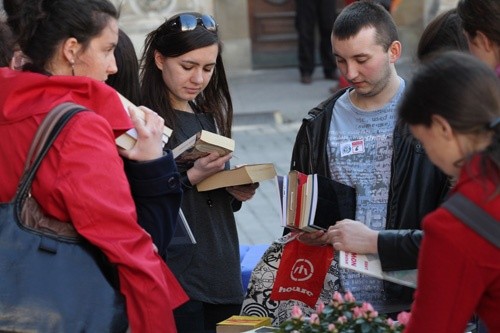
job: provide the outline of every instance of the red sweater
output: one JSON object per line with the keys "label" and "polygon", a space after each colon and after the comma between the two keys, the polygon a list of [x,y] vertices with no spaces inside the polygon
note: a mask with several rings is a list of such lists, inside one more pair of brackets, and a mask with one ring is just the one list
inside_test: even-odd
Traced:
{"label": "red sweater", "polygon": [[64,101],[73,101],[95,111],[79,113],[66,125],[42,163],[32,186],[32,194],[47,214],[62,221],[71,221],[80,234],[103,251],[110,261],[117,265],[121,291],[125,296],[129,322],[132,332],[176,332],[172,309],[187,299],[182,292],[178,298],[170,292],[178,287],[177,282],[163,261],[153,250],[151,237],[138,225],[134,203],[121,159],[114,143],[115,136],[132,126],[115,92],[104,84],[87,78],[80,77],[52,76],[12,71],[6,68],[0,68],[0,185],[0,202],[6,202],[13,198],[24,164],[28,149],[38,125],[51,108]]}
{"label": "red sweater", "polygon": [[[491,244],[444,209],[440,208],[423,219],[424,236],[419,255],[419,265],[418,285],[411,313],[411,318],[405,333],[463,333],[467,323],[476,312],[488,327],[489,332],[500,332],[500,262],[500,250]],[[476,159],[473,163],[475,172],[481,180],[472,177],[464,170],[453,192],[461,192],[500,222],[500,195],[495,195],[493,199],[489,199],[495,189],[490,179],[480,178]]]}

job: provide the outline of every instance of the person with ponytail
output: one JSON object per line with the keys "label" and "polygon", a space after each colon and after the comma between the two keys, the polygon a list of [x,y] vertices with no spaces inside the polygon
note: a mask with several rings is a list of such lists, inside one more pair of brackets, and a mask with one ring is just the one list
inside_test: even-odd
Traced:
{"label": "person with ponytail", "polygon": [[[494,225],[500,221],[500,80],[486,64],[468,54],[456,51],[450,51],[430,59],[415,73],[399,108],[399,117],[409,125],[413,135],[421,141],[431,161],[447,174],[457,180],[447,199],[442,206],[426,216],[423,223],[424,234],[418,258],[418,281],[410,321],[404,333],[432,332],[437,333],[463,333],[472,314],[477,314],[491,332],[500,332],[500,248],[465,223],[465,219],[449,208],[449,202],[457,195],[464,197],[492,220]],[[473,223],[480,228],[487,228],[480,219],[473,219]],[[471,208],[458,207],[471,213]]]}
{"label": "person with ponytail", "polygon": [[[164,242],[167,243],[174,229],[182,194],[179,177],[171,151],[163,151],[162,137],[163,119],[150,109],[142,108],[146,116],[142,120],[130,109],[131,117],[127,115],[116,91],[103,82],[118,69],[113,52],[118,42],[118,12],[109,0],[4,0],[4,7],[8,14],[8,23],[22,52],[29,60],[20,71],[0,67],[0,134],[0,202],[10,201],[14,195],[34,133],[49,111],[63,102],[74,102],[94,112],[80,112],[71,119],[61,132],[41,164],[32,185],[32,194],[46,215],[71,224],[80,235],[102,251],[116,269],[120,291],[124,296],[130,332],[176,332],[173,309],[188,300],[186,295],[158,253],[151,236],[138,223],[160,225],[165,229]],[[134,147],[129,150],[118,150],[115,144],[116,137],[134,126],[139,137]],[[90,307],[97,313],[102,310],[98,305]]]}

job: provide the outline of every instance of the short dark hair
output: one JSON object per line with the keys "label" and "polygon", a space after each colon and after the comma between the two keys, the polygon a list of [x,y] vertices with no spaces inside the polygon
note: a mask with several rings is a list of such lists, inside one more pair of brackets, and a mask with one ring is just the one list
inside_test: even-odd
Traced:
{"label": "short dark hair", "polygon": [[398,34],[396,25],[390,13],[381,5],[372,1],[357,1],[344,8],[335,20],[332,33],[335,38],[342,40],[348,39],[356,35],[362,29],[368,27],[374,27],[376,31],[376,43],[383,46],[385,50],[388,50],[391,44],[398,39]]}
{"label": "short dark hair", "polygon": [[106,0],[53,0],[49,1],[37,0],[24,1],[20,0],[3,0],[8,16],[8,23],[16,36],[17,42],[25,55],[29,57],[31,71],[44,72],[45,67],[54,54],[58,45],[67,38],[74,37],[85,48],[92,38],[100,34],[111,18],[118,19],[118,11],[110,1]]}
{"label": "short dark hair", "polygon": [[435,52],[449,50],[468,51],[469,49],[467,40],[462,30],[462,22],[458,14],[456,9],[451,9],[436,16],[425,28],[420,38],[417,49],[417,57],[421,60],[430,54]]}
{"label": "short dark hair", "polygon": [[492,41],[500,45],[500,0],[460,0],[457,5],[457,11],[462,20],[463,29],[465,30],[470,37],[475,37],[478,31],[482,32]]}

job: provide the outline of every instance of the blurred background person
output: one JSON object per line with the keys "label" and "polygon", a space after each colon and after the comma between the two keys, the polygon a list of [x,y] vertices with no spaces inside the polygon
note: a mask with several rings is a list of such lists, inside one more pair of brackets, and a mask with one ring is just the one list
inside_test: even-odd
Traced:
{"label": "blurred background person", "polygon": [[316,27],[318,27],[319,34],[319,53],[325,79],[335,80],[339,78],[336,68],[336,63],[332,51],[330,40],[331,32],[336,16],[336,0],[295,0],[296,10],[295,24],[298,35],[298,55],[299,67],[301,78],[301,83],[310,85],[316,64]]}
{"label": "blurred background person", "polygon": [[417,48],[417,58],[422,61],[426,57],[433,53],[448,50],[469,51],[468,42],[466,37],[462,30],[462,21],[455,7],[438,15],[426,26],[419,40]]}
{"label": "blurred background person", "polygon": [[457,10],[463,22],[463,26],[469,43],[470,52],[483,61],[496,71],[500,77],[500,1],[496,0],[460,0],[457,6]]}

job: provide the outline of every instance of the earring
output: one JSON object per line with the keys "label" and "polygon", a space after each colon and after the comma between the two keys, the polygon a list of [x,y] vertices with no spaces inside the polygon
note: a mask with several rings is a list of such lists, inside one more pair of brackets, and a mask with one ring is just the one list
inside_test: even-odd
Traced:
{"label": "earring", "polygon": [[74,60],[71,60],[70,62],[71,68],[72,77],[73,76],[75,76],[75,72],[74,68],[75,64]]}

